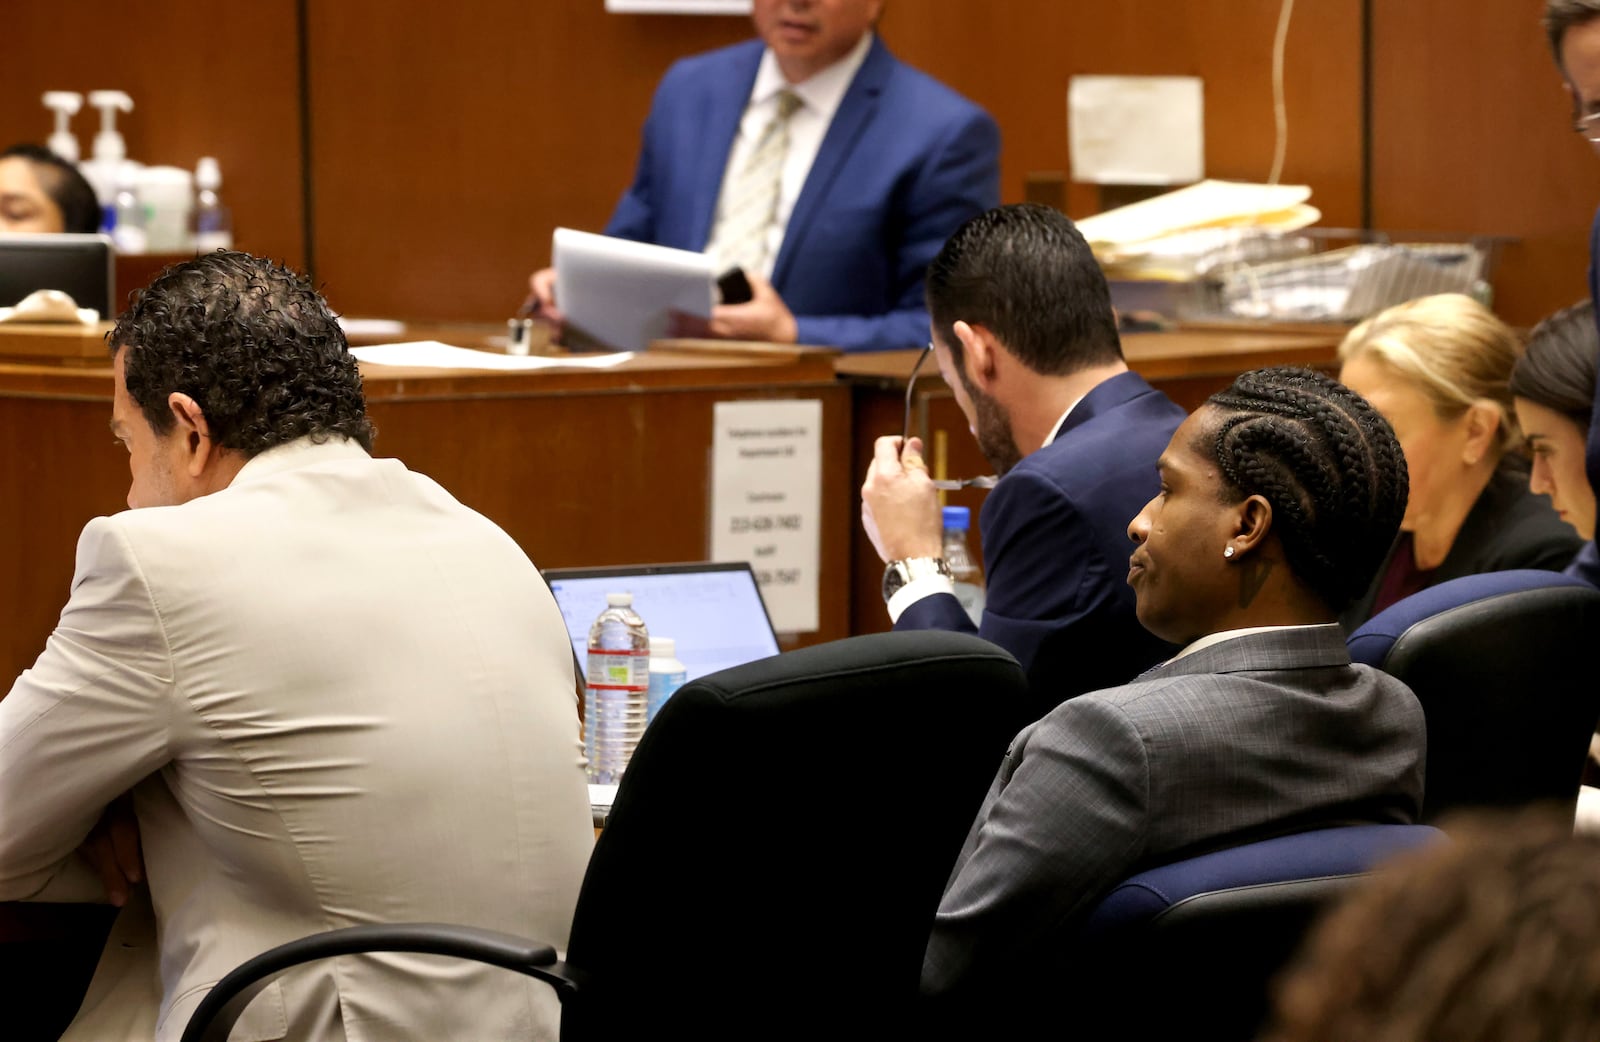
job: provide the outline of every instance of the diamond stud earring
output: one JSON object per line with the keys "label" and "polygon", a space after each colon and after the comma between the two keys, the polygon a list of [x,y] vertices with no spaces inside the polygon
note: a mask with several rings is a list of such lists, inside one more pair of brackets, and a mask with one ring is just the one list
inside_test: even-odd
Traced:
{"label": "diamond stud earring", "polygon": [[1223,556],[1226,558],[1232,558],[1235,553],[1235,548],[1231,545],[1224,548]]}

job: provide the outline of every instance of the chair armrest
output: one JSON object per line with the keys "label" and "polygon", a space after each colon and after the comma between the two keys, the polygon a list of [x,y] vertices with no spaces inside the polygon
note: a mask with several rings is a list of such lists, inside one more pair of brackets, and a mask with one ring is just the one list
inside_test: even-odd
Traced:
{"label": "chair armrest", "polygon": [[417,923],[358,926],[333,930],[292,941],[269,950],[241,964],[215,985],[194,1011],[179,1042],[224,1042],[244,1009],[257,994],[289,969],[321,959],[373,952],[397,952],[451,956],[513,970],[551,985],[563,1004],[576,993],[578,982],[559,961],[553,947],[496,931],[451,924]]}

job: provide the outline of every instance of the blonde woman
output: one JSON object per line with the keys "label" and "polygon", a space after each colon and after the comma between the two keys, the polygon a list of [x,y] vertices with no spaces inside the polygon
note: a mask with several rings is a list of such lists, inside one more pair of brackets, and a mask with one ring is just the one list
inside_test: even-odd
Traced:
{"label": "blonde woman", "polygon": [[1340,381],[1366,398],[1390,421],[1404,450],[1410,479],[1410,500],[1395,547],[1367,593],[1342,618],[1351,628],[1399,599],[1441,581],[1465,575],[1517,568],[1563,569],[1583,544],[1577,532],[1557,515],[1548,499],[1529,490],[1529,470],[1509,388],[1510,375],[1522,351],[1517,335],[1479,302],[1458,293],[1424,297],[1386,310],[1355,327],[1339,347]]}

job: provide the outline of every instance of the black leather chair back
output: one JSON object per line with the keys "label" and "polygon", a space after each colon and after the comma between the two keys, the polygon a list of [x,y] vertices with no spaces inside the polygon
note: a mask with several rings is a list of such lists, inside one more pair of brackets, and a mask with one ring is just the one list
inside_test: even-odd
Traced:
{"label": "black leather chair back", "polygon": [[863,1037],[907,1023],[915,998],[926,938],[949,872],[1011,738],[1026,721],[1026,678],[1009,654],[975,637],[942,633],[889,633],[833,642],[725,671],[687,685],[671,698],[641,740],[592,856],[576,910],[566,965],[581,987],[564,1012],[563,1038],[618,1038],[662,1032],[706,1038]]}

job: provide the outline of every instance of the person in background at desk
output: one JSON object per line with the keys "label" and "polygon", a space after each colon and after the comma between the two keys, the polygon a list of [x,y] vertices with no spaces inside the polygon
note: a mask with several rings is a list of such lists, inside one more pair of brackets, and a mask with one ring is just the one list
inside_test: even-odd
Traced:
{"label": "person in background at desk", "polygon": [[1363,589],[1393,542],[1406,502],[1406,467],[1392,430],[1368,403],[1327,377],[1307,370],[1269,369],[1244,374],[1184,421],[1160,459],[1161,489],[1126,529],[1134,545],[1127,573],[1142,624],[1184,650],[1127,685],[1070,699],[1016,736],[971,829],[940,903],[924,959],[921,988],[947,1024],[1002,1011],[1026,1024],[1071,1008],[1072,965],[1074,932],[1102,896],[1131,874],[1200,852],[1333,824],[1411,822],[1420,810],[1426,733],[1421,705],[1403,682],[1350,660],[1337,613]]}
{"label": "person in background at desk", "polygon": [[0,233],[95,233],[100,225],[100,208],[93,189],[75,166],[44,147],[20,143],[0,152]]}
{"label": "person in background at desk", "polygon": [[[720,338],[829,345],[851,350],[906,348],[923,342],[927,321],[922,302],[924,269],[948,236],[966,219],[999,203],[999,129],[984,110],[892,56],[874,31],[884,0],[753,0],[753,20],[760,39],[683,60],[666,72],[646,124],[635,180],[616,208],[604,234],[711,254],[721,270],[741,268],[754,294],[748,302],[717,305],[705,332]],[[543,314],[559,321],[553,268],[532,275],[532,296]]]}
{"label": "person in background at desk", "polygon": [[[1126,576],[1127,522],[1158,489],[1156,461],[1185,415],[1182,409],[1126,367],[1104,274],[1072,222],[1054,209],[1024,204],[1002,207],[972,219],[951,238],[929,268],[927,298],[932,317],[932,351],[983,452],[1000,476],[979,515],[987,598],[978,634],[1011,652],[1027,671],[1038,715],[1077,693],[1125,682],[1173,650],[1139,625]],[[896,629],[975,630],[954,591],[942,554],[942,518],[918,438],[880,437],[862,491],[864,524],[886,566],[884,592]]]}
{"label": "person in background at desk", "polygon": [[1437,294],[1390,307],[1356,326],[1339,346],[1340,380],[1375,406],[1393,426],[1405,452],[1412,492],[1397,544],[1367,592],[1350,607],[1342,620],[1350,630],[1397,600],[1445,580],[1479,573],[1522,568],[1561,570],[1571,562],[1584,541],[1556,513],[1548,499],[1532,492],[1509,386],[1510,374],[1522,350],[1518,335],[1476,300],[1461,294]]}
{"label": "person in background at desk", "polygon": [[[1568,88],[1572,106],[1573,129],[1600,150],[1600,0],[1547,0],[1543,22],[1550,48]],[[1600,551],[1592,537],[1567,569],[1567,573],[1600,587]],[[1591,231],[1591,247],[1588,277],[1590,296],[1600,320],[1600,211],[1596,212]],[[1587,434],[1586,471],[1592,489],[1600,494],[1600,425],[1592,421]],[[1594,387],[1592,416],[1600,416],[1600,377]]]}
{"label": "person in background at desk", "polygon": [[[112,433],[129,451],[131,510],[89,521],[80,538],[71,595],[43,652],[0,702],[0,900],[90,900],[100,891],[74,851],[82,847],[121,911],[68,1040],[176,1040],[209,988],[234,967],[276,945],[336,927],[395,921],[446,921],[502,929],[563,947],[593,838],[573,696],[573,652],[555,599],[524,552],[495,525],[395,459],[375,459],[359,374],[334,313],[306,281],[270,261],[220,250],[166,269],[113,328]],[[324,1042],[470,1037],[555,1039],[559,1009],[547,987],[490,970],[390,956],[318,966],[270,986],[249,1005],[233,1037]]]}

